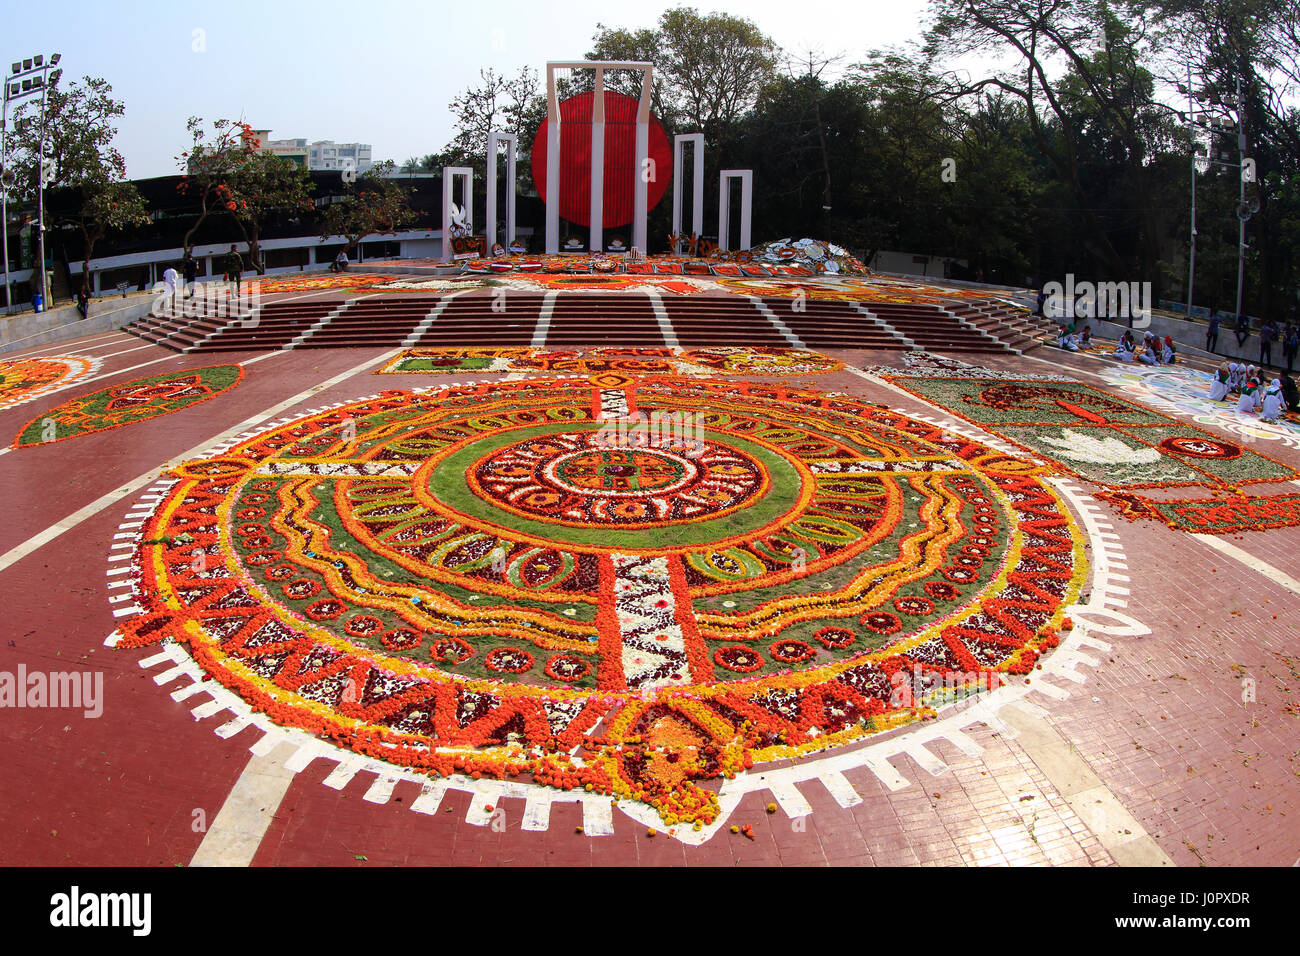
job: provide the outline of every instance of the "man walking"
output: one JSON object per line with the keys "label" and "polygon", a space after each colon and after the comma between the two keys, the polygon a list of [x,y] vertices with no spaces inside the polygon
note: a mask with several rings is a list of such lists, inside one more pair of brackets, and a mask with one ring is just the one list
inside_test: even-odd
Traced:
{"label": "man walking", "polygon": [[1277,328],[1270,319],[1265,319],[1261,325],[1259,333],[1260,341],[1260,362],[1261,368],[1271,367],[1271,346],[1277,334]]}
{"label": "man walking", "polygon": [[238,296],[240,288],[240,283],[243,266],[243,259],[237,251],[236,245],[232,244],[229,252],[224,258],[224,269],[228,281],[233,283],[234,295]]}
{"label": "man walking", "polygon": [[1211,308],[1209,319],[1209,325],[1206,336],[1206,350],[1212,353],[1216,352],[1217,338],[1221,322],[1221,318],[1218,313],[1217,308]]}
{"label": "man walking", "polygon": [[197,275],[197,264],[191,253],[187,253],[182,265],[182,270],[184,282],[187,290],[187,298],[193,298]]}

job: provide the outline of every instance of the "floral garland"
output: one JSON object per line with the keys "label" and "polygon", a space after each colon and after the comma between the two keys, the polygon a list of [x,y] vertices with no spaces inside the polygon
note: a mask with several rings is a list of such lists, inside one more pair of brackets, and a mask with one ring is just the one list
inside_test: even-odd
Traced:
{"label": "floral garland", "polygon": [[1143,519],[1157,520],[1176,530],[1208,534],[1233,534],[1277,528],[1300,526],[1300,494],[1282,494],[1271,496],[1238,496],[1219,498],[1157,500],[1136,492],[1100,492],[1097,497],[1116,506],[1122,516],[1131,521]]}
{"label": "floral garland", "polygon": [[552,350],[518,347],[514,348],[412,348],[406,350],[376,370],[374,374],[448,374],[470,372],[514,374],[548,372],[589,376],[612,373],[640,376],[662,374],[711,376],[718,375],[801,375],[828,374],[844,369],[843,362],[820,353],[806,350],[751,347],[716,347],[686,350],[678,354],[667,348],[619,348],[605,347],[580,350]]}
{"label": "floral garland", "polygon": [[0,362],[0,409],[17,406],[68,387],[94,374],[102,363],[101,359],[76,356],[54,356]]}
{"label": "floral garland", "polygon": [[[712,782],[764,762],[810,753],[933,714],[930,695],[902,675],[1026,674],[1052,646],[1087,572],[1081,536],[1065,507],[1029,464],[874,405],[781,385],[668,377],[538,380],[455,386],[427,394],[392,392],[272,428],[214,456],[185,464],[145,527],[134,565],[143,612],[122,625],[124,648],[172,640],[184,644],[200,668],[279,724],[301,728],[364,755],[431,774],[512,777],[634,800],[656,808],[667,826],[709,824],[720,812]],[[688,459],[672,441],[641,447],[633,459],[594,453],[591,441],[611,419],[697,413],[713,458]],[[727,488],[748,494],[744,510],[727,510]]]}
{"label": "floral garland", "polygon": [[143,378],[108,387],[62,404],[33,419],[19,431],[10,447],[17,448],[64,440],[128,425],[165,415],[213,398],[235,387],[243,377],[243,368],[237,364],[204,367]]}
{"label": "floral garland", "polygon": [[1298,473],[1289,466],[1199,428],[1179,423],[1153,410],[1079,382],[1022,379],[930,378],[885,376],[892,384],[1038,455],[1059,469],[1114,490],[1198,486],[1233,492],[1241,485],[1294,480]]}

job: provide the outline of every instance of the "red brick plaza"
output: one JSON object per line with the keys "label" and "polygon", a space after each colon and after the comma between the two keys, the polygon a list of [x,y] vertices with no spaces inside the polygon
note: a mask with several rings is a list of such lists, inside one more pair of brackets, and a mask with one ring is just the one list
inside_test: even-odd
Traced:
{"label": "red brick plaza", "polygon": [[[1126,386],[1111,358],[1041,347],[1044,331],[996,297],[938,300],[931,324],[886,301],[853,317],[844,301],[812,299],[797,313],[759,292],[699,310],[706,296],[577,290],[517,298],[502,314],[491,311],[492,289],[463,293],[309,289],[269,294],[258,324],[156,319],[122,330],[0,356],[7,363],[62,357],[88,358],[76,381],[0,407],[0,432],[23,439],[0,455],[6,506],[0,528],[0,577],[5,601],[0,673],[103,675],[100,711],[9,702],[0,715],[0,861],[9,866],[374,865],[852,865],[1291,866],[1300,861],[1300,563],[1300,527],[1282,517],[1271,528],[1202,534],[1147,517],[1130,521],[1066,451],[1051,463],[886,377],[929,374],[904,364],[909,347],[1004,374],[1065,377],[1201,430],[1198,455],[1255,454],[1279,466],[1275,479],[1238,485],[1238,475],[1141,491],[1150,500],[1244,496],[1274,500],[1299,491],[1300,428],[1229,427]],[[168,501],[182,463],[215,456],[260,431],[388,392],[543,379],[625,387],[582,358],[607,360],[621,348],[655,349],[660,360],[719,345],[784,350],[799,343],[833,361],[806,374],[774,364],[703,379],[839,394],[1031,462],[1069,510],[1086,568],[1064,610],[1073,625],[1029,667],[975,703],[951,704],[854,739],[701,780],[717,798],[717,815],[700,829],[628,797],[545,785],[529,775],[427,774],[394,764],[386,773],[371,753],[273,720],[264,701],[242,699],[174,640],[115,647],[113,636],[166,595],[142,593],[136,577],[153,509]],[[409,349],[562,349],[573,356],[529,375],[517,365],[379,374]],[[102,405],[53,414],[68,402],[115,385],[215,366],[239,366],[238,378],[131,388]],[[132,413],[170,400],[181,406],[167,414]]]}

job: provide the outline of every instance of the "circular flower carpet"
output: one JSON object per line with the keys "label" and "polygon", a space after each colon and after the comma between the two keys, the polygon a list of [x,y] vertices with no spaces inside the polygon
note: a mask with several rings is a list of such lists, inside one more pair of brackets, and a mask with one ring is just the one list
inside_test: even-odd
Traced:
{"label": "circular flower carpet", "polygon": [[590,378],[466,384],[424,392],[390,392],[281,425],[181,468],[148,523],[136,558],[142,613],[124,623],[122,646],[181,641],[201,668],[270,718],[380,760],[430,774],[517,779],[647,804],[670,826],[708,825],[718,816],[718,783],[757,764],[838,746],[934,713],[939,701],[912,679],[923,672],[945,687],[999,682],[1001,673],[1027,673],[1052,645],[1087,571],[1080,532],[1055,492],[1029,463],[876,406],[835,395],[747,382],[607,375]]}

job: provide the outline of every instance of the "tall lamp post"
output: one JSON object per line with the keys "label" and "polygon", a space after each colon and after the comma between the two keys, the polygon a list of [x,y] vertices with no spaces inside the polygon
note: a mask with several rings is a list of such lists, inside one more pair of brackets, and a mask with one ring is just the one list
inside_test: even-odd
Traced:
{"label": "tall lamp post", "polygon": [[[50,71],[59,63],[61,56],[56,53],[51,56],[47,64],[41,54],[11,64],[11,75],[4,79],[2,102],[0,109],[0,233],[2,237],[6,313],[12,312],[12,295],[10,285],[7,202],[9,191],[14,184],[14,177],[7,164],[8,118],[8,103],[39,93],[41,97],[40,136],[38,147],[37,205],[38,263],[34,273],[39,273],[42,301],[48,303],[48,292],[45,267],[45,241],[43,207],[43,192],[47,177],[45,147],[47,90],[50,85]],[[53,79],[57,81],[59,71],[55,70]]]}

